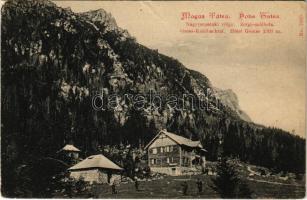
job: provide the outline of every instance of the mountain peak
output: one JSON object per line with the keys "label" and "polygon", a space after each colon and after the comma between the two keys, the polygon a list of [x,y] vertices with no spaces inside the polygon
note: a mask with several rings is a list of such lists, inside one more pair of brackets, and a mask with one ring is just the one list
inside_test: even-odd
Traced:
{"label": "mountain peak", "polygon": [[88,11],[86,12],[79,13],[79,15],[93,22],[103,26],[107,28],[109,30],[115,30],[120,28],[117,25],[115,18],[109,13],[104,10],[105,9],[100,8],[100,9]]}
{"label": "mountain peak", "polygon": [[225,90],[217,88],[214,88],[215,93],[216,97],[220,100],[222,104],[226,105],[236,112],[240,118],[248,122],[250,122],[252,121],[250,117],[241,109],[239,105],[239,101],[237,96],[235,92],[231,89],[225,89]]}

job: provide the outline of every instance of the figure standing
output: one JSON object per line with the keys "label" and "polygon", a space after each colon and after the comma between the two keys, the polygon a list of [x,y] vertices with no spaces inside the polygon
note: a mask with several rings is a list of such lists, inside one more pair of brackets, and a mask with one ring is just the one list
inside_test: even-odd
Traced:
{"label": "figure standing", "polygon": [[197,177],[197,182],[196,182],[198,189],[198,193],[200,194],[202,192],[203,182],[198,178]]}
{"label": "figure standing", "polygon": [[139,191],[139,183],[137,178],[135,178],[135,187],[136,191]]}
{"label": "figure standing", "polygon": [[111,186],[112,190],[112,194],[117,194],[115,181],[114,180]]}
{"label": "figure standing", "polygon": [[186,181],[185,180],[183,184],[181,184],[182,186],[183,195],[187,195],[188,185]]}

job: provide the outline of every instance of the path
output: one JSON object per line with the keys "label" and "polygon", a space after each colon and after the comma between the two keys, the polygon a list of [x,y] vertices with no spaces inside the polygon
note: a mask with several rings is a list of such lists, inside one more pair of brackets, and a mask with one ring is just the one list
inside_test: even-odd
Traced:
{"label": "path", "polygon": [[256,179],[251,178],[247,178],[247,180],[254,181],[258,182],[271,184],[282,185],[291,186],[295,186],[304,187],[304,185],[295,184],[291,184],[276,182],[268,181]]}

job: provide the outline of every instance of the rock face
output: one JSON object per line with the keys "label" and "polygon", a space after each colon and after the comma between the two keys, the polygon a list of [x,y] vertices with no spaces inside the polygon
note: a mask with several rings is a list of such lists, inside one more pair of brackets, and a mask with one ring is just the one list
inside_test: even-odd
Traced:
{"label": "rock face", "polygon": [[217,98],[221,100],[222,104],[226,105],[231,108],[231,109],[237,113],[240,118],[248,122],[250,122],[252,121],[248,115],[243,111],[241,109],[239,105],[239,101],[236,94],[230,89],[224,90],[220,90],[222,89],[215,88],[216,96]]}
{"label": "rock face", "polygon": [[[228,107],[222,104],[218,105],[214,94],[207,95],[208,90],[212,91],[210,82],[204,75],[188,69],[175,59],[168,57],[137,43],[134,38],[130,36],[128,32],[118,27],[114,18],[102,9],[83,13],[74,13],[69,9],[63,9],[46,0],[32,1],[15,0],[6,2],[2,11],[2,55],[3,61],[2,66],[3,93],[8,95],[3,98],[4,112],[10,112],[15,105],[13,117],[22,116],[29,121],[29,128],[34,123],[31,119],[36,117],[40,118],[36,127],[38,132],[44,120],[51,120],[53,125],[60,119],[56,116],[66,117],[65,125],[58,130],[66,140],[75,140],[78,134],[84,135],[84,118],[87,118],[96,129],[93,134],[99,134],[101,139],[116,133],[116,129],[124,127],[134,122],[132,118],[142,118],[142,126],[147,127],[152,126],[156,129],[167,128],[187,136],[197,138],[201,136],[206,126],[225,118],[235,120],[239,119],[238,115]],[[91,104],[95,94],[102,94],[108,97],[113,94],[117,95],[115,101],[117,106],[110,110],[94,110]],[[169,94],[182,98],[184,94],[195,96],[180,103],[188,109],[175,109],[167,104],[165,100]],[[139,94],[146,95],[141,109],[135,109],[134,103],[130,98],[125,98],[125,94]],[[190,106],[200,101],[200,95],[206,95],[208,110],[201,110]],[[149,92],[163,98],[158,107],[154,106],[147,95]],[[115,137],[116,140],[127,140],[128,136]],[[143,130],[139,130],[141,135],[146,134]],[[29,109],[34,114],[30,117]],[[80,110],[86,110],[83,114]],[[147,137],[153,137],[149,133]]]}
{"label": "rock face", "polygon": [[[118,34],[122,34],[122,40],[128,37],[132,38],[131,37],[127,31],[118,27],[116,21],[113,16],[109,13],[102,9],[97,9],[99,10],[90,11],[82,13],[79,13],[79,16],[87,20],[87,23],[92,24],[93,24],[94,27],[96,23],[98,25],[97,30],[103,31],[102,32],[103,34],[114,31],[118,33]],[[102,28],[103,26],[103,29],[99,29],[98,27]]]}

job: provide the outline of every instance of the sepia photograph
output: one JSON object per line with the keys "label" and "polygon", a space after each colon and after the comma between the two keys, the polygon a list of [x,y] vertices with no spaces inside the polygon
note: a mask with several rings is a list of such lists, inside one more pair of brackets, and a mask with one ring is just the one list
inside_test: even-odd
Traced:
{"label": "sepia photograph", "polygon": [[306,195],[306,4],[302,1],[135,1],[39,0],[1,0],[1,198],[112,199],[301,199]]}

